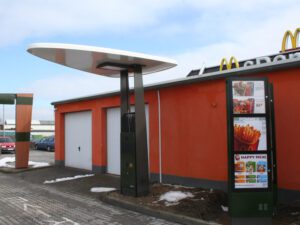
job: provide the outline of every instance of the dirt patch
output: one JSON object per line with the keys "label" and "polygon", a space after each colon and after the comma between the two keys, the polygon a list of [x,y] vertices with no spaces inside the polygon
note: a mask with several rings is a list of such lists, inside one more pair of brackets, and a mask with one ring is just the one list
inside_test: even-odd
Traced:
{"label": "dirt patch", "polygon": [[276,225],[300,225],[300,206],[296,204],[292,204],[294,205],[279,205],[277,208],[277,213],[275,217],[273,219],[273,224]]}
{"label": "dirt patch", "polygon": [[[143,205],[160,211],[164,211],[196,218],[208,221],[213,221],[221,223],[228,214],[222,210],[222,206],[227,206],[227,197],[226,193],[218,190],[198,188],[192,188],[179,186],[175,185],[171,185],[153,184],[150,189],[150,193],[148,196],[135,198],[136,197],[125,196],[121,195],[118,191],[107,193],[107,195],[116,198],[127,201],[134,204]],[[169,192],[176,192],[175,194],[181,193],[191,195],[194,197],[188,197],[181,200],[177,202],[173,202],[159,199],[164,194]]]}
{"label": "dirt patch", "polygon": [[[194,218],[209,221],[213,221],[222,224],[230,224],[230,218],[227,209],[228,203],[227,194],[222,191],[210,189],[184,187],[175,185],[153,184],[150,189],[150,192],[148,196],[135,198],[133,197],[121,195],[119,191],[117,191],[106,193],[106,195],[134,204],[146,206],[159,211],[171,212],[177,215],[183,215]],[[272,220],[272,224],[277,225],[300,225],[300,205],[280,205],[277,207],[276,214]],[[193,195],[193,197],[188,197],[179,201],[176,203],[168,202],[164,200],[160,200],[160,197],[167,192],[175,192],[189,193]]]}

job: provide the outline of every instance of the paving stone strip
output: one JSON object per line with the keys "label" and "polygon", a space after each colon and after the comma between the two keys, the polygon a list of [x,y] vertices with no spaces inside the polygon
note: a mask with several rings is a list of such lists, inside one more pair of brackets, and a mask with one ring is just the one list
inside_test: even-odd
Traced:
{"label": "paving stone strip", "polygon": [[31,225],[77,225],[81,224],[88,225],[116,225],[127,224],[133,225],[137,224],[160,225],[168,225],[175,224],[163,220],[108,205],[89,196],[82,196],[75,193],[58,190],[48,185],[40,184],[40,185],[27,182],[23,180],[16,179],[8,174],[4,174],[0,173],[0,225],[17,225],[22,224]]}

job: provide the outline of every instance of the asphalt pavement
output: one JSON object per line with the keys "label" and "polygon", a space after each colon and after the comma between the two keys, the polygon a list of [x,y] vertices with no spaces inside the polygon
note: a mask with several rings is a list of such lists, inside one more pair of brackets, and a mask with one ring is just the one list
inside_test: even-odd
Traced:
{"label": "asphalt pavement", "polygon": [[54,159],[54,154],[55,154],[54,152],[50,152],[43,150],[30,150],[29,158],[31,161],[40,162],[46,162],[52,165],[54,165],[55,160]]}
{"label": "asphalt pavement", "polygon": [[[31,149],[29,153],[29,159],[30,161],[41,162],[46,162],[50,164],[50,165],[54,165],[55,160],[54,159],[54,152],[50,152],[41,150],[35,150]],[[16,155],[13,153],[0,153],[0,159],[7,157],[13,157]]]}

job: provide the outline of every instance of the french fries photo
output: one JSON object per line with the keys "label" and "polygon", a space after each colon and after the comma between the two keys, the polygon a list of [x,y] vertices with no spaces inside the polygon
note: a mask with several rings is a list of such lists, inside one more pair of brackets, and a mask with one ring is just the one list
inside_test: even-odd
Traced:
{"label": "french fries photo", "polygon": [[252,126],[251,127],[248,123],[246,126],[243,126],[235,124],[234,127],[234,136],[235,146],[235,150],[242,151],[253,151],[257,150],[259,139],[261,135],[261,132],[257,130]]}

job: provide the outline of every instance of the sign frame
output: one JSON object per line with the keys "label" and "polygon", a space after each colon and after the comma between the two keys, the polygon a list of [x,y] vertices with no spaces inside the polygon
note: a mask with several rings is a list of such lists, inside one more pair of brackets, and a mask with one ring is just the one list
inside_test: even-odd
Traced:
{"label": "sign frame", "polygon": [[[227,85],[227,101],[228,135],[228,161],[229,171],[228,169],[229,192],[233,192],[237,193],[242,192],[268,192],[272,191],[272,167],[271,144],[270,112],[269,103],[269,88],[268,79],[265,77],[261,78],[255,77],[231,77],[226,80]],[[235,171],[234,158],[236,154],[243,155],[243,154],[252,155],[260,155],[267,154],[267,175],[268,177],[267,188],[263,187],[247,188],[237,188],[235,182]],[[246,151],[234,151],[234,118],[265,118],[266,128],[266,150]],[[255,82],[260,81],[264,82],[264,89],[265,113],[234,113],[233,106],[233,83],[234,81],[248,82]]]}

